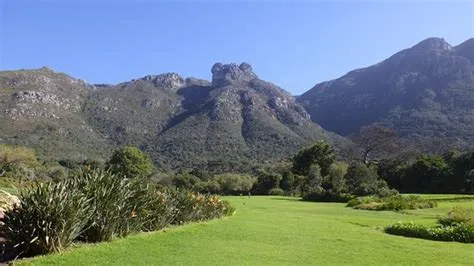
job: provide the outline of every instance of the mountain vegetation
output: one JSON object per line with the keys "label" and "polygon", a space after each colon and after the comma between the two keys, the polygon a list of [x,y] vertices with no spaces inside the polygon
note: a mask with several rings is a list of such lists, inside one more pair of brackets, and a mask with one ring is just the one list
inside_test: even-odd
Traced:
{"label": "mountain vegetation", "polygon": [[462,147],[471,147],[474,140],[474,37],[456,46],[452,46],[441,38],[428,38],[410,48],[399,52],[379,63],[369,67],[354,70],[337,79],[318,84],[297,99],[303,104],[313,120],[324,128],[342,135],[350,135],[359,131],[361,127],[376,123],[394,129],[400,136],[435,152],[442,148],[439,143],[448,143]]}
{"label": "mountain vegetation", "polygon": [[274,84],[261,80],[245,62],[240,65],[216,63],[212,68],[212,81],[181,77],[175,73],[152,75],[115,85],[93,85],[47,68],[0,72],[0,112],[6,117],[0,121],[0,142],[34,148],[41,157],[79,160],[107,158],[113,149],[125,145],[137,146],[151,155],[154,163],[163,169],[191,168],[196,167],[224,172],[229,171],[249,171],[257,164],[279,160],[318,139],[326,140],[337,145],[346,142],[343,138],[328,132],[312,122],[309,115],[293,96]]}

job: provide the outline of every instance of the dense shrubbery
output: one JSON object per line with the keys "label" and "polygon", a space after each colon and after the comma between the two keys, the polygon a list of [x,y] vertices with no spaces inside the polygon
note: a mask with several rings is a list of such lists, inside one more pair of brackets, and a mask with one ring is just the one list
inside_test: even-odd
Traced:
{"label": "dense shrubbery", "polygon": [[19,256],[31,256],[61,251],[68,247],[75,239],[77,239],[83,230],[88,227],[88,222],[94,210],[90,203],[91,199],[84,196],[82,192],[74,188],[75,184],[73,180],[67,180],[56,184],[50,183],[41,183],[31,187],[21,192],[20,197],[20,203],[9,210],[5,212],[0,231],[1,235],[7,239],[14,245],[16,252]]}
{"label": "dense shrubbery", "polygon": [[94,169],[83,173],[72,178],[55,183],[39,183],[22,191],[19,197],[21,202],[6,212],[0,230],[1,235],[7,238],[14,246],[17,254],[23,256],[30,256],[61,251],[68,247],[73,241],[97,242],[110,240],[116,237],[123,237],[136,232],[158,230],[170,224],[181,224],[186,222],[212,219],[233,213],[233,208],[227,203],[212,195],[205,196],[201,194],[182,190],[173,190],[159,191],[144,184],[143,180],[122,178],[104,170]]}
{"label": "dense shrubbery", "polygon": [[462,224],[454,226],[446,226],[428,227],[423,225],[419,225],[412,223],[398,223],[388,227],[384,231],[390,234],[431,240],[442,241],[451,241],[467,243],[474,243],[474,226],[472,225]]}
{"label": "dense shrubbery", "polygon": [[443,156],[422,154],[413,160],[399,159],[395,159],[385,160],[380,163],[378,169],[379,175],[393,187],[400,191],[410,193],[474,193],[474,152],[461,153],[453,151],[443,154]]}
{"label": "dense shrubbery", "polygon": [[378,211],[387,210],[391,210],[396,211],[408,209],[417,209],[432,208],[437,206],[437,202],[424,199],[419,196],[415,196],[411,195],[409,196],[395,195],[396,196],[384,197],[370,196],[364,197],[360,197],[352,199],[348,202],[347,206],[355,209],[372,210]]}
{"label": "dense shrubbery", "polygon": [[385,232],[390,234],[431,240],[442,241],[453,241],[467,243],[474,243],[474,209],[465,208],[467,209],[456,207],[445,217],[438,219],[439,226],[429,227],[422,225],[418,225],[411,222],[409,223],[402,223],[400,222],[385,228]]}
{"label": "dense shrubbery", "polygon": [[438,220],[438,223],[445,226],[451,226],[459,224],[466,224],[474,226],[474,208],[468,208],[454,207],[453,210],[449,212],[447,216],[443,217]]}

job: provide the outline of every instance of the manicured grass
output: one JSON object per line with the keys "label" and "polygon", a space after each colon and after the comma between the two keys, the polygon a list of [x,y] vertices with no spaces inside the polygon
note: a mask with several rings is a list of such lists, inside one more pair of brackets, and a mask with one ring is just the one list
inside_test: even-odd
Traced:
{"label": "manicured grass", "polygon": [[474,260],[474,245],[450,242],[439,242],[389,235],[382,232],[382,228],[398,221],[412,221],[423,224],[435,224],[437,217],[444,214],[455,205],[474,206],[474,201],[450,202],[440,201],[437,208],[398,213],[389,211],[380,212],[355,210],[340,203],[325,203],[303,202],[293,198],[277,197],[228,197],[238,212],[232,217],[200,224],[192,224],[169,229],[165,232],[138,235],[104,244],[92,245],[84,245],[67,252],[33,259],[21,262],[36,265],[52,264],[69,265],[277,265],[282,264],[305,265],[328,265],[341,264],[374,265],[399,264],[432,265],[472,264]]}

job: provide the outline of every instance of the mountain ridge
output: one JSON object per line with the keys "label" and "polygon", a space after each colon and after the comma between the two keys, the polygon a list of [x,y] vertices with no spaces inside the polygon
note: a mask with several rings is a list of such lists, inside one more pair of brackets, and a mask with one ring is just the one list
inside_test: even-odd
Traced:
{"label": "mountain ridge", "polygon": [[463,138],[463,145],[468,144],[474,137],[470,130],[474,130],[470,125],[474,101],[474,67],[472,60],[474,38],[469,39],[456,46],[452,46],[442,38],[428,38],[408,48],[398,52],[374,65],[351,71],[339,78],[317,84],[297,99],[311,115],[312,119],[326,129],[342,135],[347,135],[357,132],[360,127],[374,123],[379,123],[393,128],[404,137],[412,139],[421,139],[425,137],[456,138]]}
{"label": "mountain ridge", "polygon": [[[217,63],[212,66],[213,79],[209,81],[191,77],[185,77],[173,72],[145,76],[116,84],[93,84],[44,68],[20,71],[26,78],[20,82],[9,82],[18,76],[17,71],[0,72],[0,112],[12,115],[1,123],[2,142],[28,146],[38,149],[43,156],[75,158],[103,157],[116,147],[123,145],[135,145],[150,153],[160,167],[171,169],[183,167],[206,167],[210,164],[220,164],[224,167],[237,168],[248,167],[257,162],[282,159],[320,137],[335,143],[346,140],[326,131],[311,121],[309,115],[288,92],[273,84],[262,80],[255,74],[249,64],[225,64]],[[11,108],[38,111],[32,113],[27,111],[11,113]],[[24,104],[15,101],[16,94],[26,99]],[[63,138],[56,138],[60,131],[66,132]],[[40,137],[44,142],[32,141]],[[85,132],[75,128],[80,126]],[[79,151],[73,152],[79,146]]]}

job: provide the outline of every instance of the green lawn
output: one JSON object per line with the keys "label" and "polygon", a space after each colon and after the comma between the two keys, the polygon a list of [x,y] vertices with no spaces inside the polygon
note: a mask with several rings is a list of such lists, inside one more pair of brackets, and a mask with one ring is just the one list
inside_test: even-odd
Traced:
{"label": "green lawn", "polygon": [[440,201],[438,208],[428,210],[410,211],[404,213],[364,211],[347,208],[338,203],[319,203],[301,202],[296,199],[281,197],[228,197],[237,209],[235,216],[206,223],[187,225],[149,234],[142,234],[104,244],[79,246],[66,253],[41,257],[22,262],[38,265],[49,264],[74,265],[273,265],[282,264],[305,265],[331,265],[340,264],[375,265],[398,264],[431,265],[474,264],[474,244],[439,242],[388,235],[382,232],[380,228],[399,221],[413,221],[426,224],[434,224],[438,215],[443,215],[453,206],[459,205],[474,207],[474,201]]}

